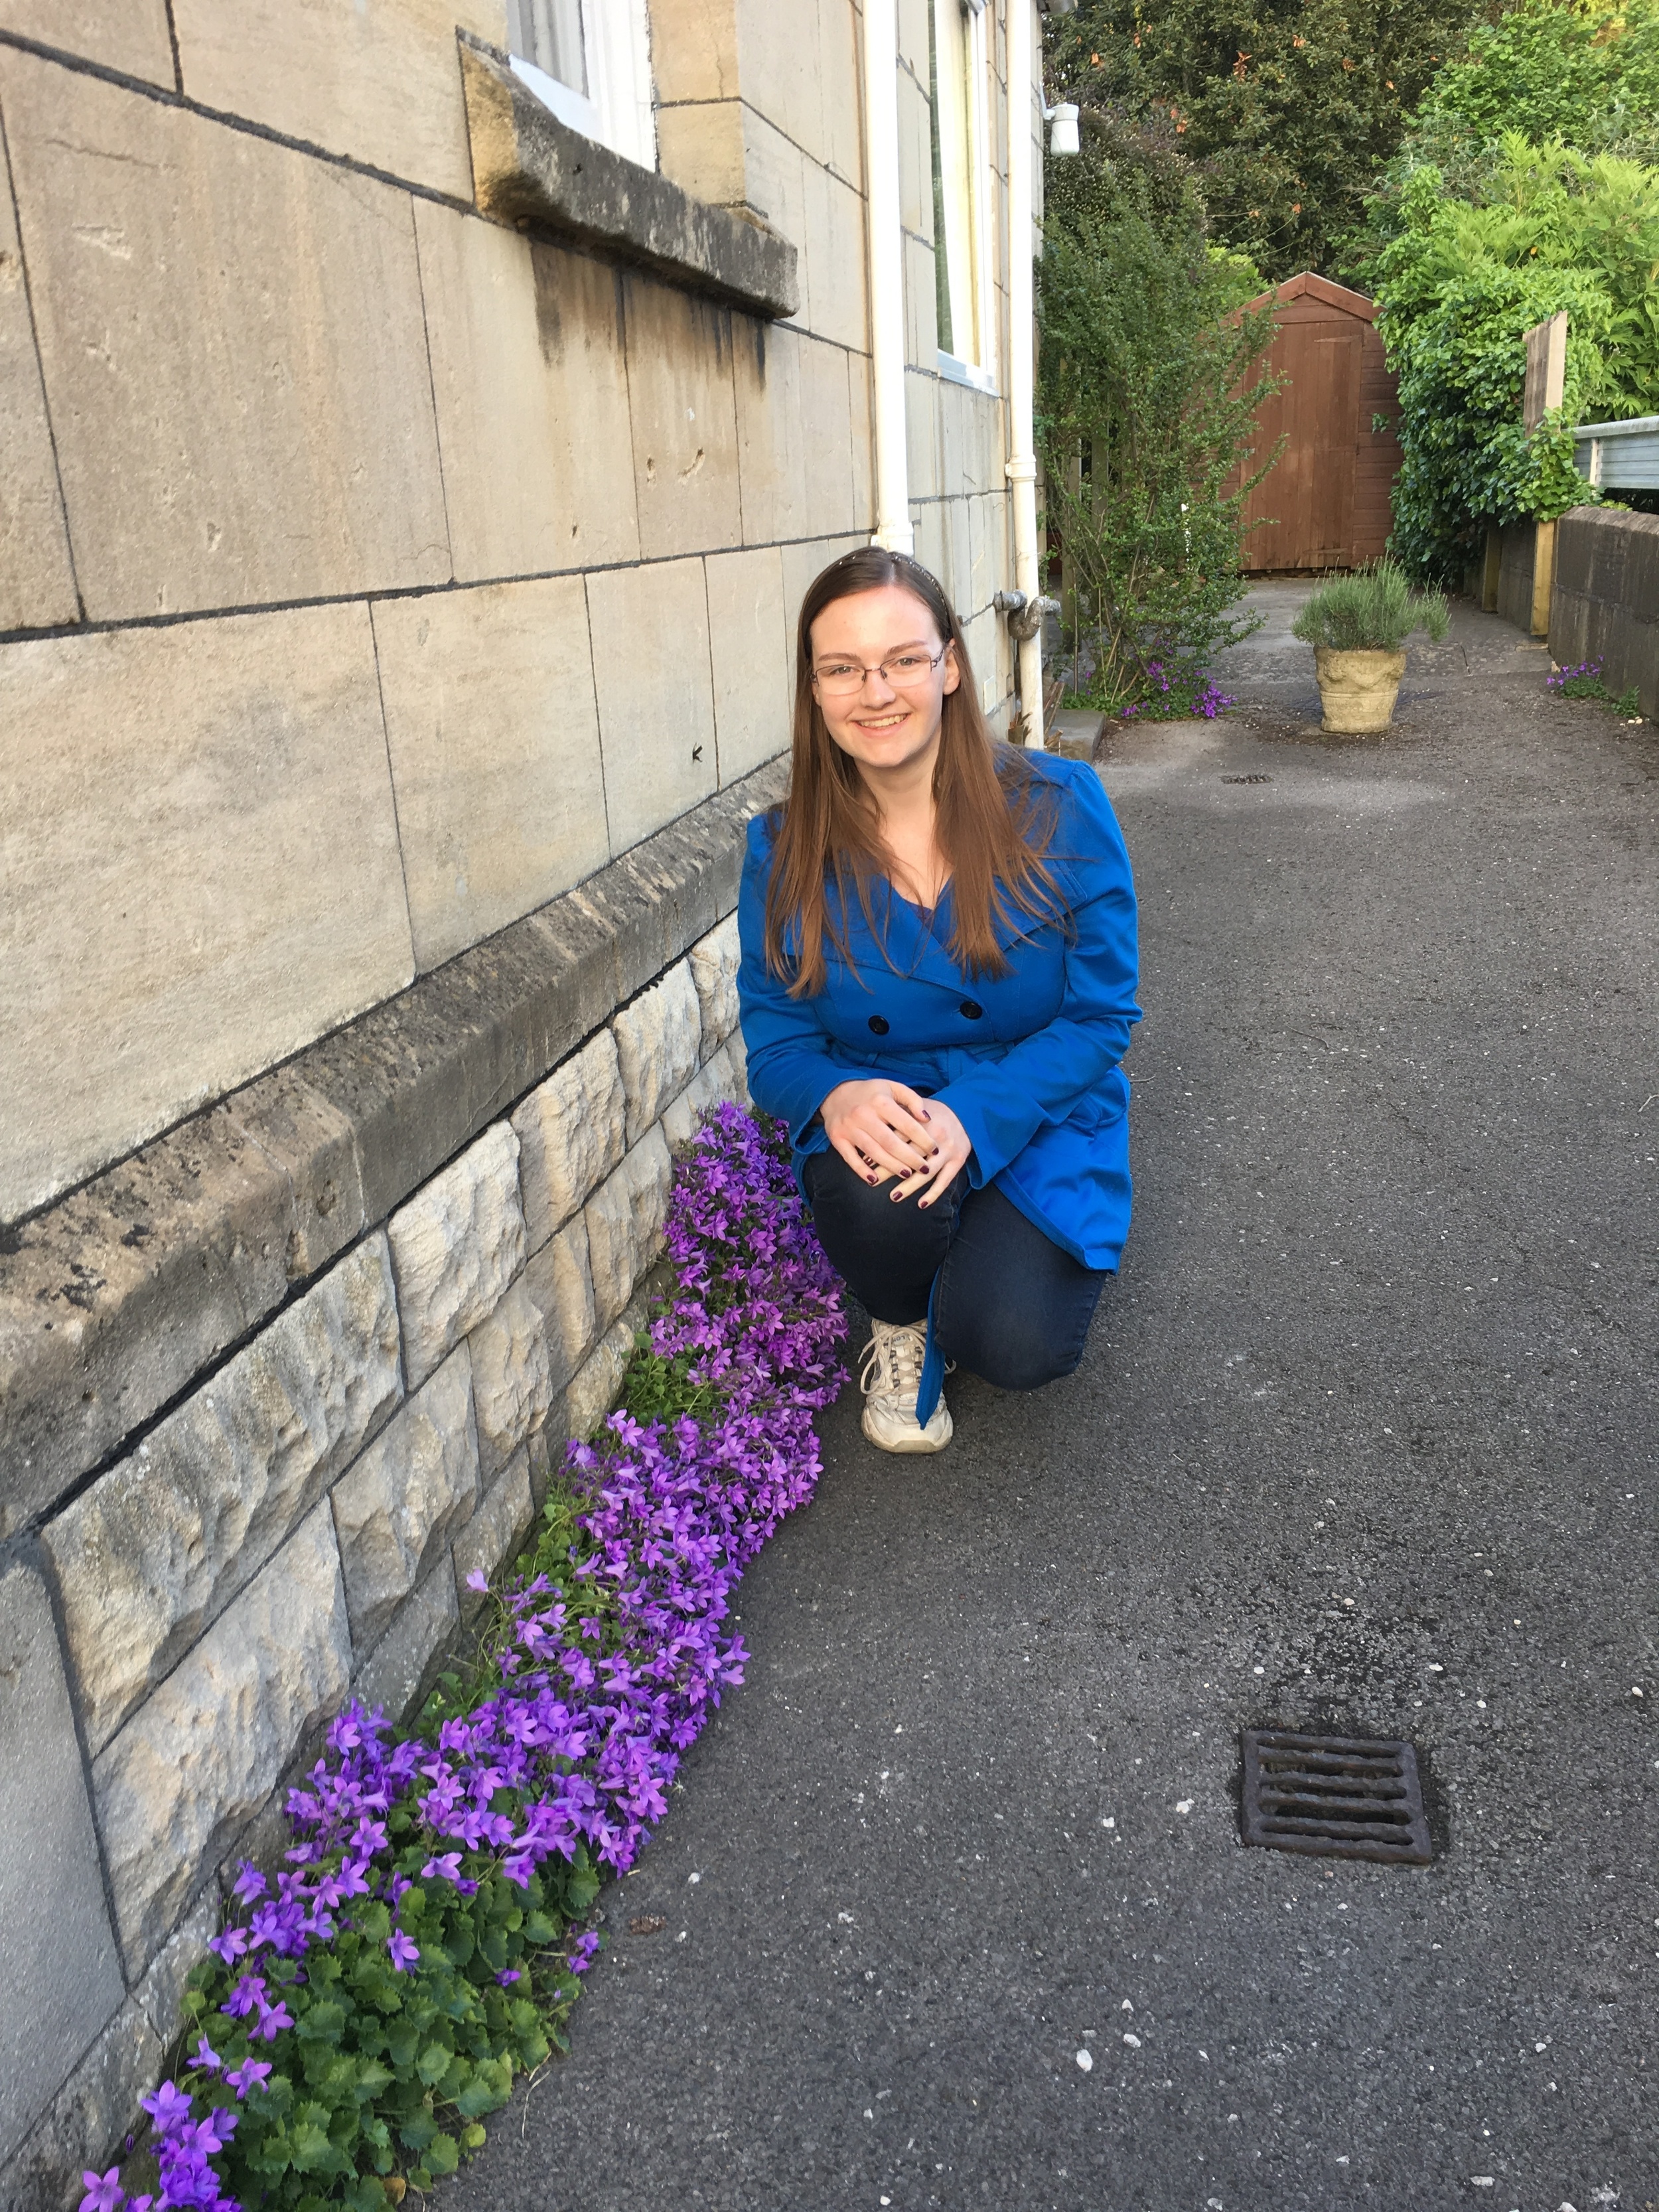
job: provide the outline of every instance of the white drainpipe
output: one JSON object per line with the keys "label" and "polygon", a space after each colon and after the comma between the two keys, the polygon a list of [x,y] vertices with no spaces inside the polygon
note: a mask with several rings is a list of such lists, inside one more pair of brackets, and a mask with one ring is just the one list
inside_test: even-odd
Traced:
{"label": "white drainpipe", "polygon": [[1006,471],[1012,487],[1015,588],[1024,599],[1024,615],[1013,634],[1030,625],[1031,635],[1018,638],[1018,687],[1027,744],[1041,748],[1042,741],[1042,675],[1041,623],[1036,617],[1039,592],[1033,416],[1034,390],[1032,49],[1035,28],[1030,0],[1007,0],[1007,92],[1009,122],[1008,204],[1011,266],[1009,271],[1009,457]]}
{"label": "white drainpipe", "polygon": [[864,136],[877,512],[873,542],[896,551],[913,552],[914,537],[908,510],[905,393],[905,326],[896,79],[897,55],[896,0],[864,0]]}

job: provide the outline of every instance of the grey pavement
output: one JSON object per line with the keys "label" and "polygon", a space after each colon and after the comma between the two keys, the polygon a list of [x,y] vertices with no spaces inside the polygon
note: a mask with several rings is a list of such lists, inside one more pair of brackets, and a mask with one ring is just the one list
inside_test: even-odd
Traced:
{"label": "grey pavement", "polygon": [[[1135,731],[1103,765],[1139,878],[1146,1017],[1132,1053],[1137,1225],[1079,1376],[1024,1401],[956,1377],[957,1442],[938,1460],[891,1462],[863,1444],[853,1388],[827,1416],[822,1488],[750,1570],[739,1597],[753,1667],[687,1761],[665,1829],[605,1901],[611,1943],[572,2023],[573,2051],[520,2095],[445,2199],[453,2212],[999,2207],[1087,2212],[1416,2212],[1472,2204],[1511,2212],[1659,2204],[1659,1656],[1656,1651],[1656,1154],[1659,1154],[1655,923],[1659,757],[1654,731],[1545,696],[1539,654],[1466,608],[1446,648],[1415,655],[1396,728],[1382,741],[1319,739],[1305,648],[1243,649],[1235,672],[1250,708],[1216,726]],[[1413,1737],[1423,1753],[1437,1855],[1427,1870],[1324,1863],[1240,1845],[1238,1731],[1259,1722]]]}

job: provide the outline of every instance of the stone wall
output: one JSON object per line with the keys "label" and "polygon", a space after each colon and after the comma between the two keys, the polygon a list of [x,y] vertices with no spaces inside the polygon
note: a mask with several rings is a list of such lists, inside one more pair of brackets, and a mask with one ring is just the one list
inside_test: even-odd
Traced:
{"label": "stone wall", "polygon": [[1659,717],[1659,516],[1583,507],[1571,511],[1557,525],[1556,559],[1551,601],[1549,637],[1552,657],[1564,667],[1600,659],[1606,689],[1616,697],[1635,686],[1642,714]]}
{"label": "stone wall", "polygon": [[[131,1373],[120,1402],[139,1419],[112,1444],[76,1417],[119,1369],[122,1304],[146,1305],[139,1288],[40,1297],[66,1224],[40,1216],[0,1259],[0,1312],[12,1375],[32,1376],[34,1433],[71,1439],[27,1494],[21,1534],[0,1556],[0,1961],[9,2062],[0,2078],[0,2206],[18,2212],[75,2201],[74,2177],[128,2126],[177,2027],[182,1984],[217,1923],[220,1869],[245,1851],[271,1848],[284,1782],[349,1693],[401,1716],[417,1703],[477,1602],[466,1577],[495,1571],[526,1535],[564,1438],[588,1433],[614,1401],[660,1243],[672,1158],[709,1106],[746,1095],[737,1021],[735,892],[744,818],[780,789],[775,772],[738,786],[541,916],[540,962],[521,944],[497,1026],[540,998],[538,1035],[571,1042],[514,1093],[500,1086],[487,1023],[446,1063],[422,1062],[416,1045],[432,1006],[404,1006],[402,1054],[356,1024],[335,1048],[396,1070],[333,1148],[336,1172],[350,1159],[349,1237],[325,1256],[284,1245],[288,1295],[176,1389],[177,1370]],[[249,1225],[234,1185],[205,1186],[173,1252],[194,1253],[204,1314],[215,1297],[203,1260]],[[119,1176],[98,1179],[74,1203],[85,1251],[122,1243],[135,1228]],[[472,1098],[465,1141],[435,1170],[408,1127],[438,1121],[459,1083]],[[604,915],[604,975],[584,972],[575,933]],[[175,1284],[169,1300],[187,1344],[210,1325]],[[293,1070],[295,1099],[327,1077],[318,1047]],[[66,1364],[52,1355],[104,1297],[103,1314]],[[620,1001],[584,1036],[581,1023],[595,996]],[[477,955],[451,981],[483,983]]]}
{"label": "stone wall", "polygon": [[[0,1119],[0,1221],[22,1214],[547,902],[787,743],[793,617],[805,581],[872,526],[871,412],[855,0],[651,0],[662,172],[605,226],[562,197],[555,124],[532,146],[477,93],[501,88],[481,45],[506,41],[506,0],[389,0],[344,11],[303,0],[0,0],[0,683],[9,740],[0,758],[8,875],[0,951],[12,988],[7,1109]],[[1012,661],[990,599],[1011,581],[1004,401],[942,375],[935,343],[926,0],[904,0],[900,90],[909,319],[910,465],[918,550],[954,594],[990,711],[1005,713]],[[1006,359],[1005,70],[998,15],[992,69],[994,319]],[[744,238],[765,248],[756,309],[744,312]],[[501,162],[543,163],[514,198]]]}

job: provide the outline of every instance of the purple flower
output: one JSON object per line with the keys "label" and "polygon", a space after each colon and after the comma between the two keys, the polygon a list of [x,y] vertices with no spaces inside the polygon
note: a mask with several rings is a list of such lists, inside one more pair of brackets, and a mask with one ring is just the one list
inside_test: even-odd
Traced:
{"label": "purple flower", "polygon": [[239,2099],[245,2097],[251,2089],[261,2087],[272,2071],[272,2063],[249,2057],[238,2067],[226,2073],[226,2082],[234,2088]]}
{"label": "purple flower", "polygon": [[170,2081],[162,2082],[152,2095],[141,2100],[142,2108],[151,2115],[157,2132],[166,2136],[189,2120],[191,2110],[191,2099]]}
{"label": "purple flower", "polygon": [[521,1979],[521,1971],[517,1968],[509,1968],[498,1972],[495,1978],[499,1985],[505,1987],[512,1986]]}
{"label": "purple flower", "polygon": [[206,2035],[203,2034],[199,2039],[197,2048],[191,2059],[191,2063],[210,2072],[221,2071],[223,2062],[209,2043]]}
{"label": "purple flower", "polygon": [[568,1955],[568,1964],[573,1972],[581,1974],[588,1970],[599,1948],[599,1938],[597,1933],[590,1931],[578,1937],[573,1944]]}
{"label": "purple flower", "polygon": [[252,2033],[267,2042],[271,2042],[281,2031],[294,2026],[294,2020],[283,2001],[280,2000],[275,2006],[261,2005],[258,2024]]}
{"label": "purple flower", "polygon": [[244,1904],[251,1903],[265,1895],[268,1886],[265,1876],[249,1862],[243,1861],[234,1888],[234,1894]]}
{"label": "purple flower", "polygon": [[266,1985],[263,1976],[256,1973],[246,1973],[240,1977],[227,2001],[220,2008],[223,2014],[239,2018],[246,2016],[257,2008],[263,2009],[265,2002]]}
{"label": "purple flower", "polygon": [[420,1957],[419,1949],[402,1929],[394,1929],[387,1940],[387,1949],[394,1966],[399,1972],[407,1971]]}
{"label": "purple flower", "polygon": [[82,2179],[87,2192],[81,2202],[78,2212],[118,2212],[125,2201],[118,2166],[112,2166],[102,2177],[90,2170],[83,2171]]}
{"label": "purple flower", "polygon": [[489,1587],[488,1577],[483,1571],[475,1568],[468,1573],[466,1578],[467,1586],[476,1592],[482,1593],[487,1592]]}
{"label": "purple flower", "polygon": [[459,1880],[460,1856],[459,1851],[451,1851],[441,1855],[435,1855],[426,1863],[422,1870],[422,1880],[441,1878],[453,1883]]}

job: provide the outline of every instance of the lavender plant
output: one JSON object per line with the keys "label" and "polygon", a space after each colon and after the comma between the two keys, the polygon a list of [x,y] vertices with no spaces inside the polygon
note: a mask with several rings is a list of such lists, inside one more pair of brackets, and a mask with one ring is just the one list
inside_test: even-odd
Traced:
{"label": "lavender plant", "polygon": [[275,1879],[245,1863],[234,1887],[235,1911],[185,1996],[186,2033],[171,2076],[146,2100],[158,2185],[134,2194],[118,2167],[85,2173],[81,2212],[162,2212],[201,2206],[235,2212],[378,2212],[449,2172],[483,2140],[483,2117],[507,2100],[514,2075],[565,2045],[564,2019],[601,1940],[588,1923],[604,1873],[627,1870],[661,1817],[679,1760],[746,1663],[742,1640],[724,1632],[730,1589],[783,1516],[809,1498],[821,1468],[812,1417],[838,1387],[833,1351],[844,1329],[836,1279],[803,1217],[781,1133],[724,1106],[678,1164],[665,1237],[676,1284],[641,1343],[625,1406],[592,1442],[571,1444],[564,1489],[550,1498],[538,1540],[507,1583],[471,1679],[450,1675],[406,1736],[354,1703],[331,1724],[324,1755],[287,1803],[295,1839]]}

